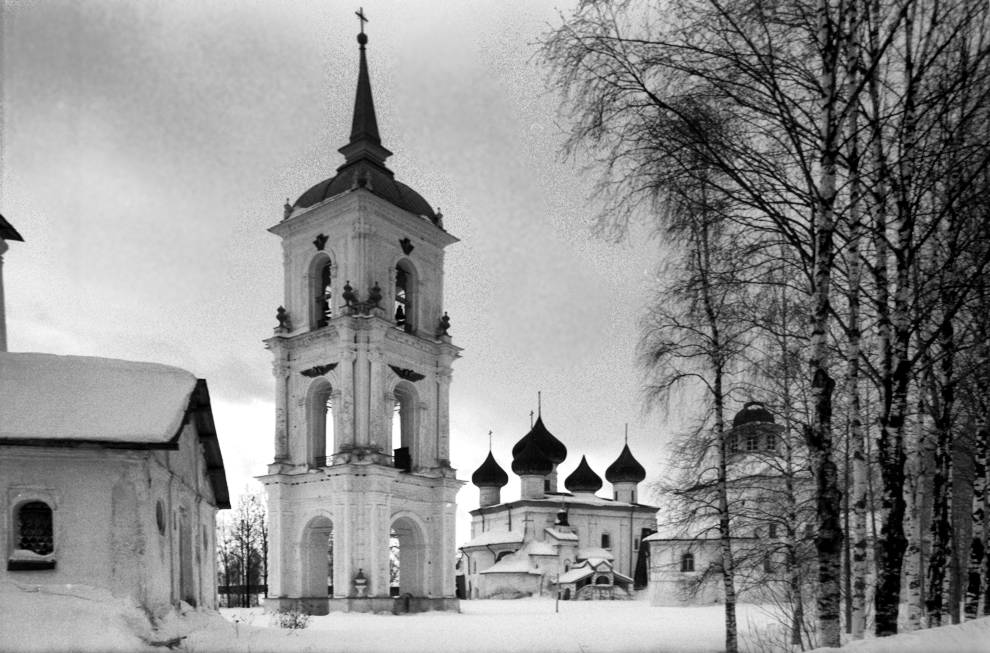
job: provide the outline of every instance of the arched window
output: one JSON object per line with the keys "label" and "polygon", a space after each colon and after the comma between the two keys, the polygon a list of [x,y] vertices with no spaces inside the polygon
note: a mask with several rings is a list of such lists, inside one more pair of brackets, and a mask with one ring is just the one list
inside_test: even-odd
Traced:
{"label": "arched window", "polygon": [[598,576],[595,580],[595,584],[598,585],[608,585],[610,584],[608,576],[602,575]]}
{"label": "arched window", "polygon": [[416,277],[413,267],[406,261],[402,261],[396,265],[395,273],[394,305],[394,318],[396,326],[409,333],[414,333],[416,326],[416,313],[417,309],[416,300]]}
{"label": "arched window", "polygon": [[38,555],[46,556],[52,553],[54,549],[52,509],[43,501],[32,501],[19,506],[16,517],[16,540],[18,549],[32,552]]}
{"label": "arched window", "polygon": [[611,539],[609,533],[602,533],[601,538],[601,548],[606,549],[611,549]]}
{"label": "arched window", "polygon": [[334,451],[334,419],[332,399],[332,386],[324,379],[320,379],[311,386],[308,403],[309,421],[309,456],[311,467],[322,467],[331,464],[331,456]]}
{"label": "arched window", "polygon": [[315,329],[327,326],[332,315],[332,262],[326,254],[321,254],[314,259],[310,272],[310,289],[311,305],[310,326]]}
{"label": "arched window", "polygon": [[392,446],[394,447],[395,467],[409,471],[417,455],[416,430],[416,416],[417,396],[415,391],[410,384],[402,382],[394,389],[395,404],[394,413],[392,419]]}
{"label": "arched window", "polygon": [[681,557],[681,572],[695,572],[695,564],[694,555],[691,553],[684,553]]}

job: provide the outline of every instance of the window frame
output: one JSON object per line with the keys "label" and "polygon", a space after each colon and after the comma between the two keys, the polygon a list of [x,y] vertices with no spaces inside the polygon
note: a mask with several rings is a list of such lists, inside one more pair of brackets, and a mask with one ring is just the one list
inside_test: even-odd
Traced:
{"label": "window frame", "polygon": [[[51,496],[30,493],[16,498],[12,503],[8,514],[10,530],[8,561],[7,566],[7,571],[27,571],[54,570],[56,566],[56,556],[58,539],[56,529],[56,512],[57,504]],[[48,525],[51,551],[43,554],[31,549],[22,548],[21,517],[21,510],[33,504],[41,504],[47,509],[49,521]]]}
{"label": "window frame", "polygon": [[691,552],[683,552],[680,557],[680,571],[683,573],[693,573],[696,571],[695,562],[695,555]]}

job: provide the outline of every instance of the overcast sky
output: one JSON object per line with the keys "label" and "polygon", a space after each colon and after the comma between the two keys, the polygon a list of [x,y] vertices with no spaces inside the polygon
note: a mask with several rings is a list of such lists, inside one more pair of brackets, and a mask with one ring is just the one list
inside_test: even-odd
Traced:
{"label": "overcast sky", "polygon": [[[272,458],[274,413],[271,357],[260,342],[271,335],[282,287],[280,243],[267,229],[282,218],[282,204],[333,173],[349,133],[358,62],[354,2],[129,2],[5,2],[3,20],[3,127],[1,211],[25,238],[4,256],[9,350],[88,355],[160,362],[184,368],[208,380],[231,491],[240,493]],[[465,481],[482,461],[493,429],[495,458],[509,471],[511,445],[527,432],[538,389],[543,391],[543,421],[570,451],[561,468],[561,487],[584,453],[600,476],[622,448],[624,422],[629,422],[629,446],[648,470],[647,482],[657,480],[668,434],[663,414],[644,415],[635,352],[638,322],[652,291],[661,245],[641,235],[633,243],[608,244],[591,235],[593,176],[558,154],[563,135],[555,97],[536,61],[534,43],[568,4],[529,0],[455,3],[365,0],[371,80],[383,144],[395,153],[388,163],[398,177],[443,211],[446,229],[462,240],[447,249],[445,305],[462,358],[455,363],[451,399],[452,463]],[[469,483],[459,494],[459,542],[466,538],[466,511],[477,507],[478,490]],[[503,499],[518,497],[518,481],[503,490]]]}

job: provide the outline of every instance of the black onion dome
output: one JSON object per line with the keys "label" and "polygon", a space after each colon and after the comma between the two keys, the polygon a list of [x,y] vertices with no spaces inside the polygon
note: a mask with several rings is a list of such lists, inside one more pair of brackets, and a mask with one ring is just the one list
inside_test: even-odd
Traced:
{"label": "black onion dome", "polygon": [[590,468],[585,456],[583,456],[578,466],[565,480],[565,486],[568,491],[573,492],[597,492],[603,485],[602,478]]}
{"label": "black onion dome", "polygon": [[553,468],[553,464],[536,444],[534,439],[529,437],[524,437],[522,441],[523,445],[521,449],[514,454],[511,466],[512,471],[518,475],[539,475],[544,476],[550,473]]}
{"label": "black onion dome", "polygon": [[315,185],[302,194],[294,204],[294,208],[307,208],[334,196],[357,187],[364,187],[376,195],[400,208],[427,219],[436,225],[438,221],[436,213],[422,196],[408,186],[396,180],[390,171],[373,164],[364,163],[364,165],[346,165],[338,170],[338,174]]}
{"label": "black onion dome", "polygon": [[526,440],[532,439],[550,462],[555,465],[559,464],[565,460],[567,455],[567,450],[565,445],[548,431],[542,421],[542,417],[538,417],[530,432],[516,443],[511,451],[514,457],[518,452],[522,450]]}
{"label": "black onion dome", "polygon": [[605,477],[611,483],[625,483],[627,482],[638,483],[644,480],[646,475],[645,469],[642,466],[633,456],[627,444],[625,444],[619,456],[606,470]]}
{"label": "black onion dome", "polygon": [[738,427],[746,424],[755,423],[768,423],[773,424],[775,420],[773,416],[762,402],[754,401],[750,401],[745,404],[742,410],[737,413],[733,419],[733,427]]}
{"label": "black onion dome", "polygon": [[507,484],[509,479],[507,474],[494,458],[492,452],[489,452],[488,456],[479,468],[472,474],[472,483],[479,487],[497,487],[501,488]]}

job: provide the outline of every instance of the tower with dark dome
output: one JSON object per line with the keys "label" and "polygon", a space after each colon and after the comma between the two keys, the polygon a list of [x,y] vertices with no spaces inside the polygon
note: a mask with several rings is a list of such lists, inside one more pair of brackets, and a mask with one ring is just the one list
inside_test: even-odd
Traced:
{"label": "tower with dark dome", "polygon": [[[274,608],[297,607],[319,614],[328,610],[393,611],[392,595],[411,596],[410,609],[454,609],[455,497],[460,485],[449,462],[449,392],[453,362],[461,351],[452,344],[443,303],[443,250],[458,240],[443,228],[441,217],[421,195],[398,180],[386,163],[392,154],[383,144],[374,107],[362,22],[351,132],[336,171],[285,206],[283,219],[269,230],[281,239],[284,269],[284,305],[278,308],[275,334],[264,342],[275,358],[276,406],[274,460],[261,480],[266,487],[270,520],[269,600]],[[394,538],[399,541],[399,587],[391,586],[389,540]],[[333,541],[332,569],[328,567],[327,547]]]}
{"label": "tower with dark dome", "polygon": [[498,464],[490,450],[487,457],[479,468],[472,474],[472,483],[479,488],[480,497],[479,502],[481,506],[495,505],[499,503],[501,490],[508,482],[508,476],[502,467]]}
{"label": "tower with dark dome", "polygon": [[626,442],[618,457],[606,470],[606,478],[613,486],[614,497],[615,501],[637,502],[637,493],[638,484],[644,480],[646,475],[645,470],[632,454]]}

